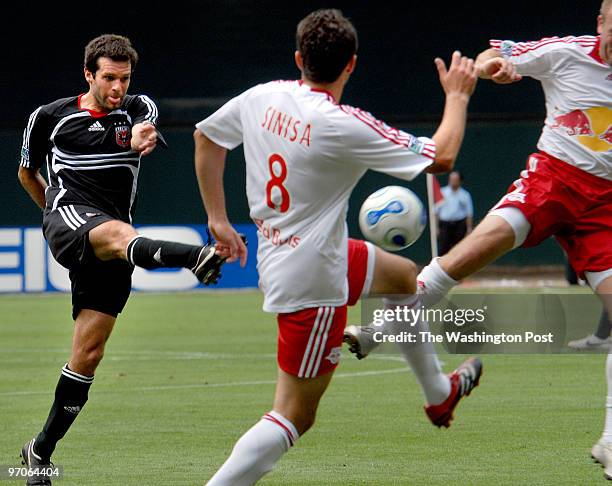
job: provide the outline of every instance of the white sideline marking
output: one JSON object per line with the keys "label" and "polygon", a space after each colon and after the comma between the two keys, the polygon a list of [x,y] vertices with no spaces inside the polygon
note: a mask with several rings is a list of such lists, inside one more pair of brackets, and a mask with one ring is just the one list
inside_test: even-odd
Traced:
{"label": "white sideline marking", "polygon": [[[210,388],[232,387],[241,386],[270,385],[276,384],[276,380],[262,380],[260,381],[250,381],[240,382],[220,383],[202,384],[180,385],[163,385],[159,386],[143,387],[134,389],[140,391],[157,391],[175,389]],[[334,379],[339,378],[357,377],[368,376],[373,376],[396,373],[409,371],[407,367],[404,367],[387,370],[344,373],[339,373],[334,375]]]}
{"label": "white sideline marking", "polygon": [[[258,380],[256,381],[250,381],[222,383],[174,385],[167,385],[143,387],[133,387],[129,389],[117,389],[99,390],[95,393],[124,393],[130,391],[142,392],[145,391],[157,391],[181,389],[208,388],[236,387],[245,386],[272,385],[276,384],[276,380]],[[346,378],[372,376],[400,373],[409,371],[409,367],[403,367],[386,370],[340,373],[335,374],[333,378]],[[0,393],[0,396],[6,397],[11,396],[48,395],[52,393],[51,389],[44,391],[22,391],[6,392]]]}
{"label": "white sideline marking", "polygon": [[[162,358],[169,361],[180,360],[195,360],[248,359],[272,359],[276,358],[276,353],[225,353],[166,351],[150,351],[142,350],[140,351],[121,351],[111,352],[103,358],[105,362],[111,361],[115,362],[126,361],[141,361],[158,360]],[[32,358],[32,354],[60,354],[65,355],[66,360],[70,354],[70,349],[50,348],[44,348],[36,349],[32,348],[22,349],[14,349],[0,348],[0,363],[31,363],[37,361]],[[371,360],[404,362],[400,355],[380,354],[372,354],[367,358]],[[2,353],[21,354],[21,356],[8,358],[2,356]]]}

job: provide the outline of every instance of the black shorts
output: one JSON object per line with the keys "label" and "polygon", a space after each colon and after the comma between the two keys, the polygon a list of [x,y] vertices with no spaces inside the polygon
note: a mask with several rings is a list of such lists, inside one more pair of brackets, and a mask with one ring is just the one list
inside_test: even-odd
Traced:
{"label": "black shorts", "polygon": [[72,293],[72,315],[75,320],[82,309],[90,309],[116,317],[123,309],[129,297],[131,289],[131,278],[134,268],[131,264],[123,260],[102,261],[96,257],[89,241],[89,231],[103,223],[116,219],[92,207],[77,205],[68,205],[52,210],[46,209],[43,218],[43,232],[54,258],[69,271]]}

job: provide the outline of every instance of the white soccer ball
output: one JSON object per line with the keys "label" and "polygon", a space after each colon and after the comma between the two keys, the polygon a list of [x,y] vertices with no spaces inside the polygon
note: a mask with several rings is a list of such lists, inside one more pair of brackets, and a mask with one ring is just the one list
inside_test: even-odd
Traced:
{"label": "white soccer ball", "polygon": [[417,195],[407,188],[399,186],[387,186],[371,194],[362,204],[359,215],[359,223],[361,231],[367,240],[388,251],[399,251],[413,244],[421,236],[427,221],[427,217],[423,205]]}

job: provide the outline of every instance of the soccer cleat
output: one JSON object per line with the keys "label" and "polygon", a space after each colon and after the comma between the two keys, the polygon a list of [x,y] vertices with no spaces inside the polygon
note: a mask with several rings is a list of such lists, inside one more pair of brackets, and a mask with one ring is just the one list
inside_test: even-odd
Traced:
{"label": "soccer cleat", "polygon": [[567,346],[572,349],[579,351],[610,349],[612,343],[610,338],[606,339],[602,339],[594,335],[589,335],[584,338],[567,342]]}
{"label": "soccer cleat", "polygon": [[220,269],[225,260],[217,255],[214,245],[204,245],[201,249],[195,266],[191,270],[199,281],[206,285],[215,284],[220,277]]}
{"label": "soccer cleat", "polygon": [[612,443],[606,442],[601,438],[592,448],[591,453],[591,457],[604,468],[604,477],[609,480],[612,480]]}
{"label": "soccer cleat", "polygon": [[[35,438],[33,438],[23,446],[20,456],[22,459],[22,464],[28,468],[28,476],[26,482],[26,486],[51,486],[51,479],[47,474],[39,473],[37,472],[53,467],[53,464],[48,460],[44,460],[34,452],[33,447],[35,442]],[[33,474],[29,474],[31,470]]]}
{"label": "soccer cleat", "polygon": [[464,396],[468,396],[475,387],[478,386],[480,378],[482,374],[482,361],[478,358],[470,358],[464,362],[454,371],[449,376],[451,387],[451,391],[449,396],[443,403],[436,405],[426,405],[424,408],[427,415],[433,424],[439,427],[449,428],[454,417],[453,412],[459,402]]}
{"label": "soccer cleat", "polygon": [[374,327],[368,326],[358,326],[352,325],[345,328],[344,333],[343,341],[348,344],[350,352],[354,354],[360,360],[364,358],[381,343],[379,343],[374,340],[373,335],[378,330]]}
{"label": "soccer cleat", "polygon": [[[210,244],[202,247],[195,266],[191,270],[199,281],[205,285],[216,284],[221,276],[220,269],[227,259],[216,254],[216,250],[214,245]],[[245,235],[239,234],[245,245],[247,245],[248,241]]]}

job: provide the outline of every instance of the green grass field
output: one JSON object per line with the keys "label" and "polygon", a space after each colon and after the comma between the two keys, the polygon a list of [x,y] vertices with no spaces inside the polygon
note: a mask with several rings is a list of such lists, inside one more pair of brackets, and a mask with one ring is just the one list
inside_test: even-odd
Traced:
{"label": "green grass field", "polygon": [[[320,407],[317,423],[261,482],[267,485],[443,485],[591,484],[604,483],[602,469],[590,461],[590,448],[600,435],[604,417],[605,383],[603,355],[544,355],[484,356],[485,372],[479,388],[460,405],[452,428],[440,431],[429,423],[422,410],[423,399],[413,376],[395,355],[378,355],[359,362],[345,351],[342,363]],[[132,296],[108,344],[86,407],[54,454],[54,462],[64,467],[65,479],[56,482],[61,485],[203,485],[226,458],[237,438],[271,407],[275,375],[276,322],[274,316],[262,313],[260,293],[215,293]],[[0,464],[17,466],[20,446],[38,432],[48,412],[60,368],[68,358],[72,329],[69,296],[0,296]],[[465,357],[456,355],[442,355],[446,370],[452,370]],[[348,321],[358,322],[358,311],[353,309]]]}

